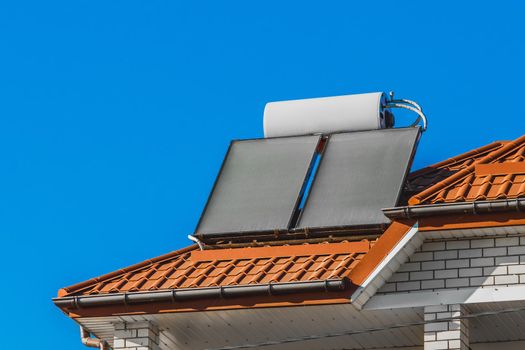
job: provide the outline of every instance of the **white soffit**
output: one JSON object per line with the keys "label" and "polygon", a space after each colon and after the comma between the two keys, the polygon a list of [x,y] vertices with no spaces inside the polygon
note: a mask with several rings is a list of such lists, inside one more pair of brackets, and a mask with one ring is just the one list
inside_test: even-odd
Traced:
{"label": "white soffit", "polygon": [[[160,346],[162,350],[175,349],[212,349],[217,347],[250,344],[273,340],[279,340],[312,335],[321,335],[343,331],[355,331],[417,322],[418,326],[403,327],[354,335],[295,342],[265,347],[263,349],[308,350],[332,349],[330,350],[379,348],[385,350],[394,348],[407,350],[423,345],[423,319],[422,308],[413,308],[390,310],[358,310],[347,304],[335,305],[235,310],[107,317],[82,318],[77,321],[100,337],[113,344],[113,324],[118,322],[151,321],[160,327]],[[523,349],[520,343],[509,343],[513,341],[525,340],[525,311],[509,313],[500,313],[495,315],[473,318],[470,324],[470,341],[473,350],[493,349],[478,343],[498,342],[498,349]],[[525,307],[525,302],[494,302],[467,305],[469,314],[506,310]]]}
{"label": "white soffit", "polygon": [[[360,311],[348,303],[337,305],[327,305],[296,307],[209,311],[131,316],[82,318],[77,320],[88,329],[112,344],[113,324],[117,322],[150,321],[159,326],[161,349],[213,349],[218,347],[260,343],[272,340],[278,340],[315,335],[323,335],[338,332],[364,330],[391,326],[402,323],[419,323],[423,317],[421,309]],[[296,342],[265,347],[264,349],[308,350],[331,349],[359,349],[421,346],[423,341],[423,327],[415,326],[383,330],[374,332],[378,336],[372,336],[367,332],[351,335]]]}

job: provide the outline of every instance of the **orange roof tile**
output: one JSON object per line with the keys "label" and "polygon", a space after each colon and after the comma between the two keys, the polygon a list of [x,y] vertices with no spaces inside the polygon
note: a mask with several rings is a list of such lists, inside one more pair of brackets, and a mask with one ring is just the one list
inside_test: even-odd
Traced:
{"label": "orange roof tile", "polygon": [[199,251],[194,247],[174,252],[129,268],[60,290],[59,297],[78,295],[88,295],[190,288],[195,288],[289,282],[300,282],[344,278],[369,250],[373,242],[367,240],[358,242],[307,244],[291,246],[279,246],[209,250]]}
{"label": "orange roof tile", "polygon": [[432,165],[418,170],[409,174],[407,181],[407,190],[414,194],[420,192],[445,179],[479,160],[495,150],[500,148],[508,142],[505,141],[498,141],[482,147]]}
{"label": "orange roof tile", "polygon": [[512,142],[497,142],[423,169],[412,174],[409,179],[409,190],[419,192],[409,199],[409,205],[442,203],[517,198],[525,195],[525,173],[523,165],[525,161],[525,135]]}

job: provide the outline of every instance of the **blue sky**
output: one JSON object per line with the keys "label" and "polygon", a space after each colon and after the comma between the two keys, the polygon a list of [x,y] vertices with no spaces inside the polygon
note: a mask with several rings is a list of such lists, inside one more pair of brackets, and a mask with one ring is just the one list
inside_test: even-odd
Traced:
{"label": "blue sky", "polygon": [[13,1],[0,3],[0,228],[3,252],[0,256],[3,272],[0,292],[3,300],[2,348],[81,349],[77,326],[50,303],[57,289],[187,245],[186,234],[192,233],[231,138],[262,137],[262,110],[267,101],[387,90],[422,103],[429,117],[429,128],[421,141],[414,169],[496,140],[518,138],[523,132],[522,91],[525,56],[523,20],[524,2],[463,2],[325,1],[251,1],[226,2],[128,1]]}

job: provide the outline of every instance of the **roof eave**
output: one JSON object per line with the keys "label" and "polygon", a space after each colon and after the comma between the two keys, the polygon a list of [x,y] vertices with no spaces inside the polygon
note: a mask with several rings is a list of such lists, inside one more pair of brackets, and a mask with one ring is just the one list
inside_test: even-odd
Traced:
{"label": "roof eave", "polygon": [[351,293],[355,288],[347,278],[341,279],[332,279],[309,281],[274,283],[247,285],[222,286],[203,288],[196,288],[174,289],[165,290],[88,295],[70,296],[53,298],[54,304],[67,313],[83,313],[89,309],[119,307],[124,307],[130,311],[136,306],[139,308],[147,305],[168,303],[179,304],[193,303],[202,300],[219,300],[224,301],[228,299],[237,300],[241,298],[260,297],[279,297],[300,295],[310,293],[334,293],[347,291]]}

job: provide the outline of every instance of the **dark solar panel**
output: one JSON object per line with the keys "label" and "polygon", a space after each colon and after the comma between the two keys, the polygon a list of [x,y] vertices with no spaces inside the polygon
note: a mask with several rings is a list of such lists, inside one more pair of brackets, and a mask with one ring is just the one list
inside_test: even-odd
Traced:
{"label": "dark solar panel", "polygon": [[317,146],[320,140],[320,136],[302,136],[238,141],[232,142],[227,155],[196,230],[195,235],[219,235],[229,233],[286,230],[295,211]]}
{"label": "dark solar panel", "polygon": [[330,136],[314,181],[298,224],[298,228],[315,228],[382,224],[390,222],[388,218],[383,215],[381,208],[392,207],[396,205],[412,160],[420,133],[419,128],[402,128],[335,134]]}

